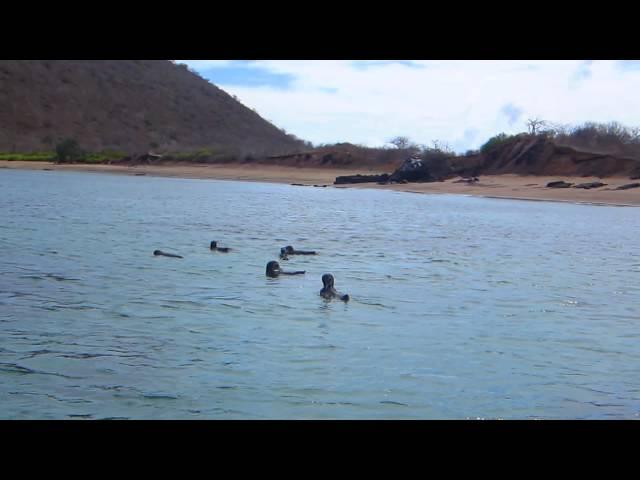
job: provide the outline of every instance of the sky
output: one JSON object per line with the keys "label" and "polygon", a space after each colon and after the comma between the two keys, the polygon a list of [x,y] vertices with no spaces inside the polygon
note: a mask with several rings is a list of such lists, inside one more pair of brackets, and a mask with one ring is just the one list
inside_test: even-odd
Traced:
{"label": "sky", "polygon": [[430,146],[436,141],[459,152],[478,148],[493,135],[503,132],[512,134],[525,131],[527,118],[538,118],[558,124],[579,124],[588,121],[605,122],[616,121],[629,126],[640,126],[640,61],[540,60],[475,60],[469,61],[373,60],[178,60],[208,79],[271,122],[302,139],[316,144],[346,142],[373,147],[385,146],[394,136],[407,136],[415,143]]}

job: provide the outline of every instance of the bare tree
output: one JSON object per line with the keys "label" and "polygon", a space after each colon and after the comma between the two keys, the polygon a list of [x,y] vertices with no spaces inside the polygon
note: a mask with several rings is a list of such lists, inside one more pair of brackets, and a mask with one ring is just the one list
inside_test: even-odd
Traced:
{"label": "bare tree", "polygon": [[397,136],[388,141],[398,149],[406,149],[410,147],[411,143],[410,139],[408,137],[402,136]]}
{"label": "bare tree", "polygon": [[435,150],[450,153],[448,152],[452,152],[452,150],[448,143],[444,142],[442,142],[439,140],[433,140],[432,142],[433,146],[433,150]]}
{"label": "bare tree", "polygon": [[545,126],[546,126],[547,122],[538,118],[533,118],[535,119],[528,119],[526,123],[529,129],[529,133],[533,135],[537,135],[535,134],[539,133],[539,130]]}

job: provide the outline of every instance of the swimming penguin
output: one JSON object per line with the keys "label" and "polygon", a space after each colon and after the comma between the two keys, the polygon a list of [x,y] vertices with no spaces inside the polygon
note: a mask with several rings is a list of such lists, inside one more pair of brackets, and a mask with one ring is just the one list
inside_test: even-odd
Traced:
{"label": "swimming penguin", "polygon": [[291,246],[285,246],[287,247],[282,247],[280,251],[280,258],[284,260],[286,260],[288,255],[314,255],[318,254],[314,251],[308,251],[296,250]]}
{"label": "swimming penguin", "polygon": [[215,241],[211,241],[210,245],[210,249],[213,251],[217,251],[225,253],[228,253],[231,249],[227,247],[217,247],[217,242]]}
{"label": "swimming penguin", "polygon": [[270,261],[266,266],[266,276],[273,278],[277,278],[280,275],[296,275],[305,274],[305,271],[298,271],[292,272],[282,271],[277,261]]}
{"label": "swimming penguin", "polygon": [[175,258],[183,258],[182,256],[174,254],[168,253],[166,253],[160,250],[156,250],[153,252],[154,256],[165,256]]}
{"label": "swimming penguin", "polygon": [[323,287],[320,292],[320,294],[323,298],[328,299],[338,298],[343,301],[348,302],[350,298],[348,294],[342,294],[337,291],[334,287],[334,279],[333,275],[329,274],[324,274],[322,277]]}

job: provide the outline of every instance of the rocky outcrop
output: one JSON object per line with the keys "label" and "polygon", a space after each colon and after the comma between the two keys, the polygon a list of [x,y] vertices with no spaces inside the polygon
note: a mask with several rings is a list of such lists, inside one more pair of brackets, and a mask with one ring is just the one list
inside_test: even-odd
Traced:
{"label": "rocky outcrop", "polygon": [[600,182],[587,182],[589,183],[584,183],[576,185],[572,188],[590,189],[595,188],[599,188],[607,185],[607,184]]}
{"label": "rocky outcrop", "polygon": [[640,183],[636,183],[638,182],[634,183],[626,184],[625,185],[619,186],[613,190],[624,190],[636,188],[640,187]]}
{"label": "rocky outcrop", "polygon": [[570,187],[574,184],[563,181],[553,181],[555,182],[551,182],[547,183],[546,187],[551,188],[568,188]]}
{"label": "rocky outcrop", "polygon": [[426,162],[421,158],[417,156],[413,156],[406,159],[400,167],[393,172],[389,178],[389,182],[398,182],[402,180],[405,180],[409,182],[426,182],[435,180],[428,167]]}
{"label": "rocky outcrop", "polygon": [[375,175],[363,175],[357,174],[359,175],[337,176],[333,184],[343,184],[366,183],[372,183],[387,182],[390,176],[389,174]]}

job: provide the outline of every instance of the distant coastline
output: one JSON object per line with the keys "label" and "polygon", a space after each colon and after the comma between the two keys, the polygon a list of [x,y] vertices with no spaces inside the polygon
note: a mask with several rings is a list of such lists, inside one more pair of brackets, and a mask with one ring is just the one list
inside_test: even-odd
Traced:
{"label": "distant coastline", "polygon": [[[90,172],[138,176],[146,175],[150,176],[203,179],[247,181],[289,184],[297,184],[301,186],[323,186],[339,188],[365,188],[382,189],[415,193],[459,194],[494,198],[581,203],[601,205],[640,206],[640,188],[618,191],[612,189],[630,182],[629,177],[615,177],[600,179],[595,177],[543,176],[507,174],[481,176],[480,181],[474,184],[455,183],[456,179],[437,182],[379,185],[371,183],[333,186],[336,176],[361,174],[366,175],[386,173],[380,169],[370,168],[326,167],[320,168],[264,165],[260,164],[234,165],[176,164],[127,166],[123,165],[87,164],[58,164],[51,162],[27,161],[10,161],[0,160],[0,169],[13,169]],[[581,183],[599,180],[607,184],[605,187],[589,190],[571,188],[559,189],[545,188],[546,183],[556,180],[564,180],[575,183]]]}

